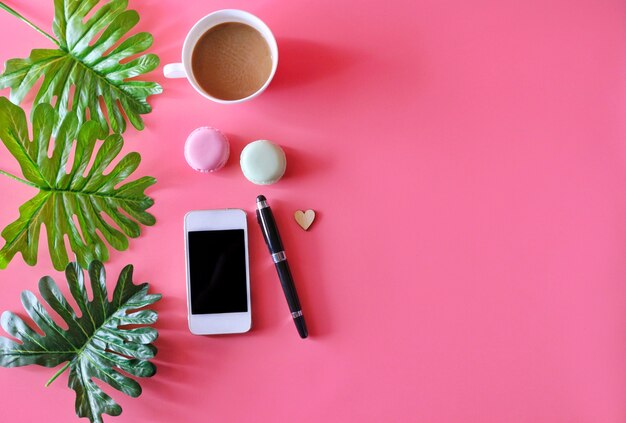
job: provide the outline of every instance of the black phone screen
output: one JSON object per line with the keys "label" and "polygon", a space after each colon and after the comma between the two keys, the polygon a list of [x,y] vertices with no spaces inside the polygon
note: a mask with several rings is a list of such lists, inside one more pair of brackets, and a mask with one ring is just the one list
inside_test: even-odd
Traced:
{"label": "black phone screen", "polygon": [[206,314],[240,312],[248,312],[247,299],[246,266],[245,253],[245,233],[243,229],[234,229],[230,230],[192,231],[188,232],[188,248],[190,280],[191,314]]}

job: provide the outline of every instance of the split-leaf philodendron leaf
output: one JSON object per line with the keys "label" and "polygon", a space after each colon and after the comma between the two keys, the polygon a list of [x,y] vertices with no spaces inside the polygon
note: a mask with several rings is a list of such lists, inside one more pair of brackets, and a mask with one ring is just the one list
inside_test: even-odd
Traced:
{"label": "split-leaf philodendron leaf", "polygon": [[[97,119],[104,133],[109,134],[109,123],[112,132],[123,133],[126,128],[126,118],[140,131],[144,126],[141,115],[151,112],[151,107],[146,100],[148,96],[163,92],[158,83],[132,79],[155,69],[160,62],[155,54],[143,54],[153,43],[153,36],[144,32],[122,39],[139,21],[139,16],[135,10],[127,10],[127,0],[54,0],[55,10],[53,29],[56,38],[46,33],[0,1],[0,7],[24,21],[55,43],[59,49],[34,49],[28,58],[7,60],[5,72],[0,76],[0,88],[11,87],[10,99],[18,105],[43,75],[43,81],[35,98],[35,104],[55,102],[55,108],[62,118],[71,110],[75,110],[79,122]],[[104,3],[101,7],[93,11],[99,3]]]}
{"label": "split-leaf philodendron leaf", "polygon": [[108,299],[105,270],[101,262],[95,261],[88,267],[93,300],[89,300],[82,269],[75,263],[68,264],[65,272],[69,289],[80,310],[80,317],[68,302],[53,279],[47,276],[39,280],[39,291],[45,302],[63,319],[68,329],[63,328],[57,324],[32,292],[23,290],[21,298],[24,309],[43,333],[43,336],[12,312],[5,310],[0,320],[2,328],[20,342],[0,336],[0,365],[4,367],[16,367],[34,364],[49,367],[54,367],[66,363],[51,379],[50,383],[69,367],[70,372],[68,386],[76,392],[75,408],[78,416],[89,418],[91,422],[102,422],[102,414],[120,415],[122,408],[93,382],[97,379],[132,397],[141,395],[141,387],[135,380],[119,372],[118,369],[137,377],[149,377],[155,374],[156,368],[149,360],[155,356],[156,348],[151,344],[158,336],[157,330],[149,326],[157,321],[157,312],[143,308],[160,300],[161,294],[148,294],[149,283],[135,285],[132,281],[133,266],[128,265],[121,272],[114,290],[112,301]]}
{"label": "split-leaf philodendron leaf", "polygon": [[[24,179],[11,175],[4,171],[0,172],[39,190],[37,194],[19,208],[20,217],[0,233],[6,242],[0,251],[0,268],[5,268],[17,252],[21,252],[25,262],[30,265],[36,264],[41,225],[45,225],[50,255],[55,269],[62,270],[69,261],[65,243],[65,236],[80,265],[85,267],[93,260],[107,261],[109,254],[105,241],[118,251],[127,250],[129,237],[134,238],[140,236],[140,224],[153,225],[156,218],[146,211],[154,202],[143,191],[157,181],[151,177],[143,177],[130,182],[125,182],[140,164],[140,155],[134,151],[121,158],[109,172],[105,173],[123,148],[123,138],[118,134],[109,135],[103,142],[96,141],[100,131],[97,122],[91,121],[80,124],[74,112],[69,112],[61,122],[54,144],[50,146],[53,126],[59,119],[54,109],[48,104],[36,105],[32,115],[32,142],[30,138],[25,112],[2,96],[0,102],[0,138],[20,166]],[[72,149],[74,157],[70,163]]]}

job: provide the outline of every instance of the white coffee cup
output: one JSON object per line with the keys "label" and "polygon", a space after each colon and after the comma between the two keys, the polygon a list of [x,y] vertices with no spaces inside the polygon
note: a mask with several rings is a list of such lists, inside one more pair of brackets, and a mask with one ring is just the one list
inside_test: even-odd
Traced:
{"label": "white coffee cup", "polygon": [[[278,62],[278,49],[276,41],[271,31],[265,23],[257,17],[245,11],[232,9],[225,9],[216,11],[200,19],[191,29],[187,35],[183,45],[182,54],[182,63],[174,63],[165,65],[163,70],[165,78],[187,78],[194,89],[204,97],[215,102],[225,104],[240,103],[256,97],[264,91],[270,83],[276,71]],[[229,22],[233,22],[245,24],[255,29],[263,36],[269,47],[272,60],[272,66],[270,74],[264,84],[254,93],[244,98],[232,100],[225,100],[212,96],[202,89],[196,80],[192,71],[192,54],[195,46],[202,35],[212,27]]]}

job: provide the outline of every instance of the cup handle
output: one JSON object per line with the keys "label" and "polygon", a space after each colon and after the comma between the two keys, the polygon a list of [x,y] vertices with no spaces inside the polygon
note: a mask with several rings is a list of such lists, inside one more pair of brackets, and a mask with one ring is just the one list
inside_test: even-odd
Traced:
{"label": "cup handle", "polygon": [[183,78],[187,77],[184,67],[182,63],[172,63],[164,66],[163,71],[165,78]]}

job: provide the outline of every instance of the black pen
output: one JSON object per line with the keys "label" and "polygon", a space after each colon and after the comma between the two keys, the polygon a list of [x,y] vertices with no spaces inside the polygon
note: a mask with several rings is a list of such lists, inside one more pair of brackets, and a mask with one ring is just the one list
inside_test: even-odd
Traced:
{"label": "black pen", "polygon": [[265,197],[262,195],[257,196],[257,218],[266,243],[275,265],[290,311],[299,334],[301,338],[307,338],[308,334],[297,293],[290,270],[282,243],[274,217]]}

